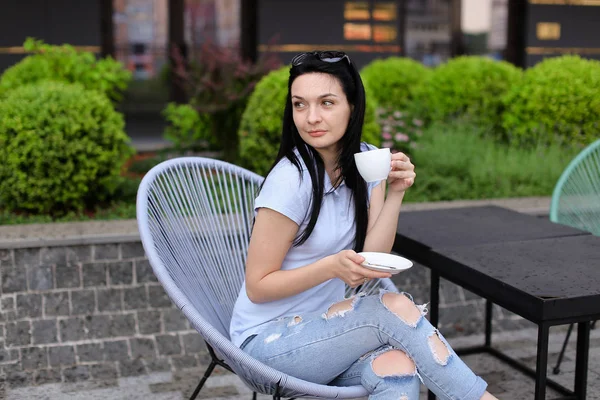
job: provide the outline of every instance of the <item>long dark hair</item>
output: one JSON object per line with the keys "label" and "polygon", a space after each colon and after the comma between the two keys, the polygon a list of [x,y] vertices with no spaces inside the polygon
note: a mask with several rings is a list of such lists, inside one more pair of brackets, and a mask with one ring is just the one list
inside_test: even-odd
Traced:
{"label": "long dark hair", "polygon": [[[302,59],[297,66],[293,61],[288,82],[288,91],[283,118],[282,138],[277,156],[269,172],[285,157],[296,166],[302,180],[302,165],[294,150],[296,148],[308,171],[312,182],[312,196],[310,218],[306,227],[294,241],[294,246],[298,246],[306,241],[314,229],[319,215],[324,192],[324,178],[325,170],[323,160],[314,148],[304,142],[299,133],[293,121],[293,111],[291,97],[291,86],[296,78],[306,73],[326,73],[338,79],[352,109],[349,122],[345,134],[340,140],[341,149],[337,161],[337,168],[341,173],[332,185],[335,189],[343,180],[351,191],[355,210],[355,240],[354,251],[362,251],[366,236],[368,221],[368,199],[367,184],[357,171],[354,159],[354,154],[360,151],[361,139],[365,110],[365,91],[359,72],[347,56],[339,52],[312,52],[296,56],[294,60]],[[344,55],[336,58],[326,58],[329,54]]]}

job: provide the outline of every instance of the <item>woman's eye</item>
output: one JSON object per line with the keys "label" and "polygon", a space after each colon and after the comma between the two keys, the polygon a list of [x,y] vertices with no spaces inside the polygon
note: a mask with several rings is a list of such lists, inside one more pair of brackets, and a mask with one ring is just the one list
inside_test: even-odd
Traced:
{"label": "woman's eye", "polygon": [[294,102],[293,105],[296,108],[301,108],[304,104],[301,102]]}
{"label": "woman's eye", "polygon": [[333,102],[329,100],[325,100],[324,102],[323,100],[323,105],[328,106],[330,106],[334,104]]}

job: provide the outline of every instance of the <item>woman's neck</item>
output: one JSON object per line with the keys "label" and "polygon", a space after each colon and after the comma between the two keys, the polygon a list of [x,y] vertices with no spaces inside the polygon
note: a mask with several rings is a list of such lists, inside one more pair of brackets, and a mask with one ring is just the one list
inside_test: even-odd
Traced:
{"label": "woman's neck", "polygon": [[328,175],[332,183],[336,181],[340,173],[338,166],[338,157],[337,153],[325,151],[318,151],[323,161],[325,171]]}

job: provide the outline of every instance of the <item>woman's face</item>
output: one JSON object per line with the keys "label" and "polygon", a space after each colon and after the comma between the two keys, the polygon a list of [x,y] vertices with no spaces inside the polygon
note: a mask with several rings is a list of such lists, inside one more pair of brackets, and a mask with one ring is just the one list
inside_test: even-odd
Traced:
{"label": "woman's face", "polygon": [[297,77],[291,85],[291,98],[293,110],[293,120],[302,139],[320,153],[337,153],[339,140],[344,136],[348,125],[351,113],[351,107],[338,79],[331,75],[323,73],[308,73]]}

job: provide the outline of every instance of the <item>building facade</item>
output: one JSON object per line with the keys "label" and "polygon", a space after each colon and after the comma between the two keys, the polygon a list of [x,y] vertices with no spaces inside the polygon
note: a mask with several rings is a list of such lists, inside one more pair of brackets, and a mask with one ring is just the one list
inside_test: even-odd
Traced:
{"label": "building facade", "polygon": [[[407,55],[428,63],[443,61],[457,52],[461,21],[455,17],[460,11],[460,0],[369,0],[365,1],[327,0],[94,0],[83,2],[76,0],[27,0],[10,2],[0,15],[0,71],[12,65],[25,55],[22,45],[26,37],[32,36],[54,44],[67,43],[105,55],[111,55],[123,62],[134,74],[134,79],[148,79],[158,74],[168,60],[169,42],[183,45],[191,52],[205,41],[213,41],[223,46],[239,44],[243,53],[251,59],[266,51],[280,54],[284,63],[295,52],[324,48],[333,48],[347,51],[361,66],[373,59],[394,55]],[[24,22],[15,26],[14,21]]]}
{"label": "building facade", "polygon": [[[319,49],[339,49],[347,52],[360,68],[373,59],[395,55],[411,57],[428,65],[436,65],[465,51],[464,36],[460,29],[463,0],[169,0],[23,0],[4,3],[0,17],[0,72],[26,55],[22,45],[26,37],[35,37],[54,44],[68,43],[101,55],[113,55],[132,71],[135,80],[147,80],[161,76],[169,60],[170,48],[176,45],[192,57],[196,48],[208,41],[224,46],[237,45],[245,58],[255,59],[265,52],[276,53],[285,64],[297,52]],[[600,60],[600,37],[598,30],[600,18],[600,0],[490,0],[491,24],[486,40],[487,54],[523,67],[531,66],[544,58],[570,53]]]}

